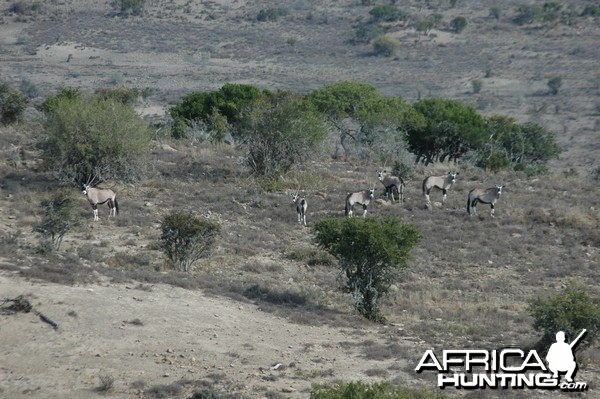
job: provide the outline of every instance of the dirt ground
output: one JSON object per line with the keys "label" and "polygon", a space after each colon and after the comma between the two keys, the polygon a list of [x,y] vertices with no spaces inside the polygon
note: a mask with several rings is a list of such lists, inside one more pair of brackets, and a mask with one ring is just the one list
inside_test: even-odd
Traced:
{"label": "dirt ground", "polygon": [[397,369],[406,366],[401,358],[388,361],[389,365],[363,359],[357,349],[347,348],[341,351],[339,344],[355,338],[358,332],[363,340],[380,338],[379,329],[346,332],[342,329],[299,325],[261,311],[253,304],[245,304],[225,298],[208,297],[202,293],[164,285],[152,286],[150,290],[137,288],[133,285],[107,284],[74,287],[27,281],[3,271],[0,277],[0,292],[3,298],[13,298],[24,293],[35,309],[58,324],[56,331],[32,312],[0,316],[0,396],[7,398],[79,398],[100,396],[101,376],[114,377],[114,388],[103,397],[128,398],[140,396],[144,390],[156,385],[168,385],[178,381],[208,380],[230,392],[243,391],[246,397],[263,398],[269,392],[288,393],[292,397],[308,397],[311,381],[309,374],[332,374],[331,380],[369,379],[362,373],[372,367],[393,367],[397,376],[405,373]]}

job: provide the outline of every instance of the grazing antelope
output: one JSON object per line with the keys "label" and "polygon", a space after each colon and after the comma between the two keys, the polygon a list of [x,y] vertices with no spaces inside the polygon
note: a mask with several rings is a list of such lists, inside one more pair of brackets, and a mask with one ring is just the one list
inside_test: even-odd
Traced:
{"label": "grazing antelope", "polygon": [[86,196],[93,209],[94,221],[99,220],[97,207],[99,203],[100,204],[108,203],[110,211],[109,216],[116,216],[119,212],[119,208],[118,203],[115,192],[109,189],[102,189],[94,188],[90,187],[90,183],[87,184],[83,184],[82,189],[82,194]]}
{"label": "grazing antelope", "polygon": [[476,188],[471,190],[468,195],[467,210],[470,215],[476,215],[476,206],[478,202],[491,205],[491,211],[490,215],[494,218],[494,206],[500,197],[502,193],[502,186],[498,185],[494,185],[496,186],[486,189],[480,188]]}
{"label": "grazing antelope", "polygon": [[357,192],[349,193],[346,198],[345,213],[346,216],[351,217],[353,216],[353,208],[355,204],[362,205],[363,209],[363,218],[366,217],[367,211],[367,207],[371,201],[374,197],[374,188],[366,190]]}
{"label": "grazing antelope", "polygon": [[298,192],[291,194],[293,204],[294,202],[296,206],[297,215],[298,219],[298,223],[303,223],[305,227],[306,225],[306,217],[307,203],[305,198],[304,197],[300,197]]}
{"label": "grazing antelope", "polygon": [[403,198],[404,182],[401,177],[394,176],[390,173],[386,172],[386,170],[381,171],[377,170],[378,179],[381,181],[385,188],[386,199],[388,197],[388,193],[391,192],[392,202],[394,202],[394,189],[396,189],[399,195],[399,201],[403,203]]}
{"label": "grazing antelope", "polygon": [[447,197],[447,190],[449,190],[456,181],[456,178],[459,172],[450,172],[445,176],[430,176],[424,179],[422,187],[423,189],[423,195],[425,196],[427,205],[431,203],[429,195],[432,188],[436,188],[442,190],[443,195],[442,200],[442,205]]}

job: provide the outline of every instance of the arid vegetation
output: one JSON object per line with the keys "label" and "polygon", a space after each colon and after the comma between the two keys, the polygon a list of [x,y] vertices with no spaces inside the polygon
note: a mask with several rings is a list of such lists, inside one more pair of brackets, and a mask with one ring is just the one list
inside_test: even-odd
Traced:
{"label": "arid vegetation", "polygon": [[[121,1],[110,4],[12,1],[1,6],[0,30],[13,39],[1,38],[0,135],[0,276],[30,283],[29,295],[52,295],[39,283],[63,285],[64,295],[74,295],[81,286],[111,293],[127,315],[79,306],[94,298],[46,301],[55,308],[74,307],[64,312],[65,339],[81,339],[74,328],[91,328],[149,348],[163,340],[180,346],[139,353],[137,346],[121,354],[81,350],[68,361],[117,359],[104,367],[72,366],[94,371],[93,382],[75,389],[123,398],[338,397],[343,390],[400,397],[437,395],[434,375],[416,375],[413,368],[425,349],[546,347],[554,329],[562,328],[571,336],[584,327],[591,333],[576,354],[580,367],[577,379],[589,383],[588,398],[598,390],[599,353],[597,348],[600,244],[600,204],[597,131],[598,89],[595,79],[598,6],[579,1],[549,2],[541,6],[485,2],[475,5],[457,1],[389,3],[370,1],[265,2]],[[109,219],[107,208],[94,223],[88,203],[75,185],[94,175],[119,194],[120,214]],[[471,188],[504,185],[493,219],[484,209],[470,218],[465,206]],[[425,176],[447,174],[449,169],[461,171],[444,204],[435,192],[428,208],[420,190]],[[366,221],[343,218],[347,192],[377,187]],[[37,383],[8,376],[0,382],[0,395],[18,393],[47,397],[50,377]],[[390,204],[374,171],[386,168],[406,180],[405,202]],[[231,307],[188,325],[202,292]],[[308,201],[307,228],[299,224],[289,193],[300,192]],[[349,239],[369,238],[363,247],[339,245],[345,225],[356,227],[344,232]],[[152,305],[163,314],[150,316],[123,305],[122,296],[150,312]],[[272,316],[267,325],[253,326],[251,311]],[[214,355],[218,362],[202,355],[221,341],[230,346]],[[487,397],[524,397],[524,392],[486,392]],[[212,330],[210,317],[231,323]],[[323,327],[336,336],[330,341],[317,335]],[[546,397],[548,392],[532,391],[526,397]],[[63,370],[65,380],[81,376]],[[143,363],[147,374],[132,374]],[[479,391],[458,393],[475,399]],[[154,365],[172,367],[160,374]],[[69,12],[70,24],[60,23]]]}

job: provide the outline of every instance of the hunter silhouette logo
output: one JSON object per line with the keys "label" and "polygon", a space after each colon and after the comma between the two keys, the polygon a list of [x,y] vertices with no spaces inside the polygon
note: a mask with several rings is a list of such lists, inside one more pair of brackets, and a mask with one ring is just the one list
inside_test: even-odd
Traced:
{"label": "hunter silhouette logo", "polygon": [[559,378],[559,372],[566,372],[566,381],[570,383],[573,382],[573,377],[577,367],[573,353],[573,349],[586,332],[588,330],[584,329],[569,345],[565,341],[565,334],[562,330],[556,333],[556,343],[552,344],[549,349],[546,358],[548,364],[548,368],[553,372],[553,378]]}
{"label": "hunter silhouette logo", "polygon": [[[498,350],[471,349],[467,350],[442,350],[441,361],[432,350],[426,350],[415,370],[418,373],[429,370],[434,370],[438,372],[438,386],[442,389],[449,387],[454,387],[458,389],[504,389],[511,388],[524,389],[559,389],[565,391],[583,391],[588,389],[587,383],[573,381],[577,366],[572,350],[586,333],[585,328],[570,344],[566,343],[565,334],[562,330],[556,333],[556,342],[551,345],[546,356],[547,366],[534,349],[526,353],[522,350],[517,348],[509,348]],[[560,375],[564,372],[566,381],[560,383]],[[451,370],[451,367],[462,369],[461,371]]]}

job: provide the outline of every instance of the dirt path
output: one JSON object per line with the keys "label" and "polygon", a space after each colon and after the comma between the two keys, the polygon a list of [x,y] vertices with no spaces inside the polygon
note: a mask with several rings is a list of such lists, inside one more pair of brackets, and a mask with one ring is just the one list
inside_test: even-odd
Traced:
{"label": "dirt path", "polygon": [[[357,339],[356,331],[344,331],[329,327],[314,327],[291,324],[285,320],[260,311],[256,306],[221,298],[207,297],[202,292],[164,286],[152,286],[150,291],[123,285],[110,284],[73,287],[26,281],[3,271],[0,275],[0,297],[9,299],[25,294],[36,310],[58,323],[58,331],[32,313],[0,316],[0,396],[14,398],[76,398],[102,396],[98,391],[102,375],[114,378],[114,387],[105,397],[119,398],[142,397],[144,392],[157,385],[168,385],[180,380],[208,380],[226,389],[239,391],[251,397],[265,397],[267,392],[278,392],[290,397],[309,397],[310,383],[331,380],[370,379],[362,373],[367,369],[393,367],[395,375],[404,365],[399,361],[367,361],[360,354],[360,348],[338,344],[350,341],[378,340],[377,331],[361,331]],[[270,368],[278,363],[282,364],[276,371]]]}

